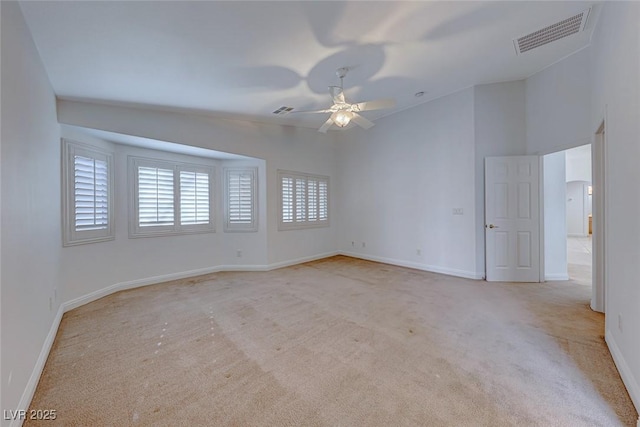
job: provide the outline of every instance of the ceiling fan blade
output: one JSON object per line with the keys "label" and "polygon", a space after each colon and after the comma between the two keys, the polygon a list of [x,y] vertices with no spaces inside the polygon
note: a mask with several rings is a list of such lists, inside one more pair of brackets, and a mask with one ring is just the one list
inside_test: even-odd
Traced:
{"label": "ceiling fan blade", "polygon": [[329,119],[317,130],[322,133],[326,133],[333,123],[333,121],[331,117],[329,117]]}
{"label": "ceiling fan blade", "polygon": [[329,109],[324,109],[326,110],[316,110],[298,111],[293,111],[289,114],[304,113],[332,113],[333,111]]}
{"label": "ceiling fan blade", "polygon": [[351,120],[357,124],[361,127],[365,129],[370,129],[375,124],[362,116],[354,112],[352,117]]}
{"label": "ceiling fan blade", "polygon": [[396,106],[396,102],[395,99],[387,98],[389,99],[382,99],[371,101],[363,102],[356,104],[352,104],[353,111],[365,111],[381,109],[392,108]]}
{"label": "ceiling fan blade", "polygon": [[344,95],[343,88],[338,86],[329,86],[329,91],[332,97],[335,104],[342,104],[346,103]]}

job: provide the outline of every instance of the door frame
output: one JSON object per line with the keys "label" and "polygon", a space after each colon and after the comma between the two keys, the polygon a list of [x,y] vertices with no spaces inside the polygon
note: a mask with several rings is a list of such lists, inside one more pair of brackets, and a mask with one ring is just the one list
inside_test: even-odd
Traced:
{"label": "door frame", "polygon": [[607,250],[606,196],[607,192],[607,153],[606,112],[605,108],[604,117],[595,132],[595,138],[592,147],[592,185],[594,189],[594,194],[592,202],[593,227],[592,274],[592,295],[590,307],[595,311],[605,313],[606,309],[607,267],[608,263]]}
{"label": "door frame", "polygon": [[[607,243],[606,200],[606,195],[608,191],[608,182],[606,178],[608,169],[607,158],[607,134],[605,130],[607,119],[607,109],[605,105],[603,117],[594,133],[594,137],[591,142],[592,150],[592,185],[594,189],[594,196],[592,200],[593,230],[592,237],[593,241],[592,258],[592,293],[590,307],[593,311],[606,313],[607,273],[608,262]],[[544,280],[545,275],[544,254],[544,188],[543,181],[544,177],[543,158],[546,153],[540,153],[539,157],[541,162],[540,169],[540,270],[541,283]],[[549,152],[563,151],[573,147],[569,147]]]}

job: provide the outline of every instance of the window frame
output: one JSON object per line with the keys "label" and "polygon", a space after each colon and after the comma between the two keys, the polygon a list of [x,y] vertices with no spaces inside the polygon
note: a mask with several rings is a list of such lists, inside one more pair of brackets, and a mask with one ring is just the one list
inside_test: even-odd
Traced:
{"label": "window frame", "polygon": [[[330,176],[319,175],[283,170],[277,170],[278,190],[278,231],[330,227]],[[284,204],[283,197],[283,178],[293,178],[293,190],[291,203],[293,207],[292,216],[292,222],[284,222],[283,213]],[[304,207],[305,205],[305,217],[304,221],[296,221],[297,215],[297,208],[296,179],[300,179],[304,180],[305,196]],[[318,219],[314,221],[309,221],[309,211],[310,201],[308,196],[309,192],[309,180],[314,180],[318,182],[316,204]],[[320,210],[321,206],[320,199],[320,182],[326,182],[326,219],[320,219]]]}
{"label": "window frame", "polygon": [[[113,161],[114,153],[108,150],[68,139],[62,137],[61,141],[62,149],[61,155],[62,171],[62,246],[66,247],[115,240],[114,211],[114,182]],[[107,225],[104,229],[92,230],[76,230],[75,225],[76,221],[75,204],[75,155],[105,161],[107,165]]]}
{"label": "window frame", "polygon": [[[129,217],[129,238],[139,238],[206,233],[215,233],[215,167],[211,165],[188,163],[129,155],[128,160]],[[173,170],[173,225],[156,225],[141,226],[139,220],[139,188],[138,167],[147,167]],[[181,225],[181,200],[180,175],[181,171],[201,173],[207,173],[209,177],[209,224],[197,224]]]}
{"label": "window frame", "polygon": [[[223,167],[224,179],[224,232],[258,232],[258,210],[257,191],[258,179],[257,177],[258,167]],[[251,224],[238,224],[230,222],[230,185],[229,187],[231,173],[237,172],[251,175]]]}

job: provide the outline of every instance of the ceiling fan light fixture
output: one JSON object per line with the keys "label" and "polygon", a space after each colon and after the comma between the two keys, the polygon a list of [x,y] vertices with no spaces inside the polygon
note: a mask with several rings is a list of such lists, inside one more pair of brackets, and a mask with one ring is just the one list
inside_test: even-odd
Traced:
{"label": "ceiling fan light fixture", "polygon": [[336,125],[340,127],[344,127],[348,125],[350,122],[352,117],[352,113],[348,111],[338,111],[335,115],[333,120]]}

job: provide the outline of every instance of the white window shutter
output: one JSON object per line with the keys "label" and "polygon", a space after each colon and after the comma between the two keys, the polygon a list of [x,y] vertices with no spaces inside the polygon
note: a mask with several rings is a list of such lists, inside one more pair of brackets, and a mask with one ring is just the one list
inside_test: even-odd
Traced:
{"label": "white window shutter", "polygon": [[329,226],[329,177],[316,175],[304,174],[296,172],[278,171],[280,190],[280,213],[279,230]]}
{"label": "white window shutter", "polygon": [[292,223],[294,219],[294,189],[293,187],[294,181],[293,177],[283,176],[281,178],[281,193],[282,215],[282,223]]}
{"label": "white window shutter", "polygon": [[180,221],[181,225],[188,225],[209,224],[210,220],[210,189],[209,176],[207,173],[203,173],[192,171],[180,170]]}
{"label": "white window shutter", "polygon": [[319,183],[319,220],[324,221],[328,219],[328,182],[322,179]]}
{"label": "white window shutter", "polygon": [[113,186],[113,153],[93,146],[65,139],[62,139],[62,155],[63,184],[62,188],[63,204],[63,246],[67,246],[113,240],[115,236],[112,218],[112,210],[111,206]]}
{"label": "white window shutter", "polygon": [[216,231],[213,219],[213,196],[214,168],[203,164],[191,164],[129,156],[129,177],[133,190],[130,201],[130,217],[129,234],[130,238],[210,232]]}
{"label": "white window shutter", "polygon": [[108,173],[106,161],[84,156],[74,155],[74,193],[75,231],[107,229],[108,225]]}
{"label": "white window shutter", "polygon": [[225,231],[257,231],[256,192],[255,188],[256,184],[257,169],[252,167],[246,168],[225,168],[226,195],[226,212]]}
{"label": "white window shutter", "polygon": [[295,221],[298,222],[306,222],[307,217],[306,206],[306,178],[296,178],[295,181],[296,212]]}
{"label": "white window shutter", "polygon": [[308,220],[313,222],[319,220],[318,209],[318,181],[315,179],[308,179],[307,184],[308,210]]}
{"label": "white window shutter", "polygon": [[154,167],[138,166],[138,221],[140,227],[157,226],[168,226],[174,224],[174,181],[173,170]]}

